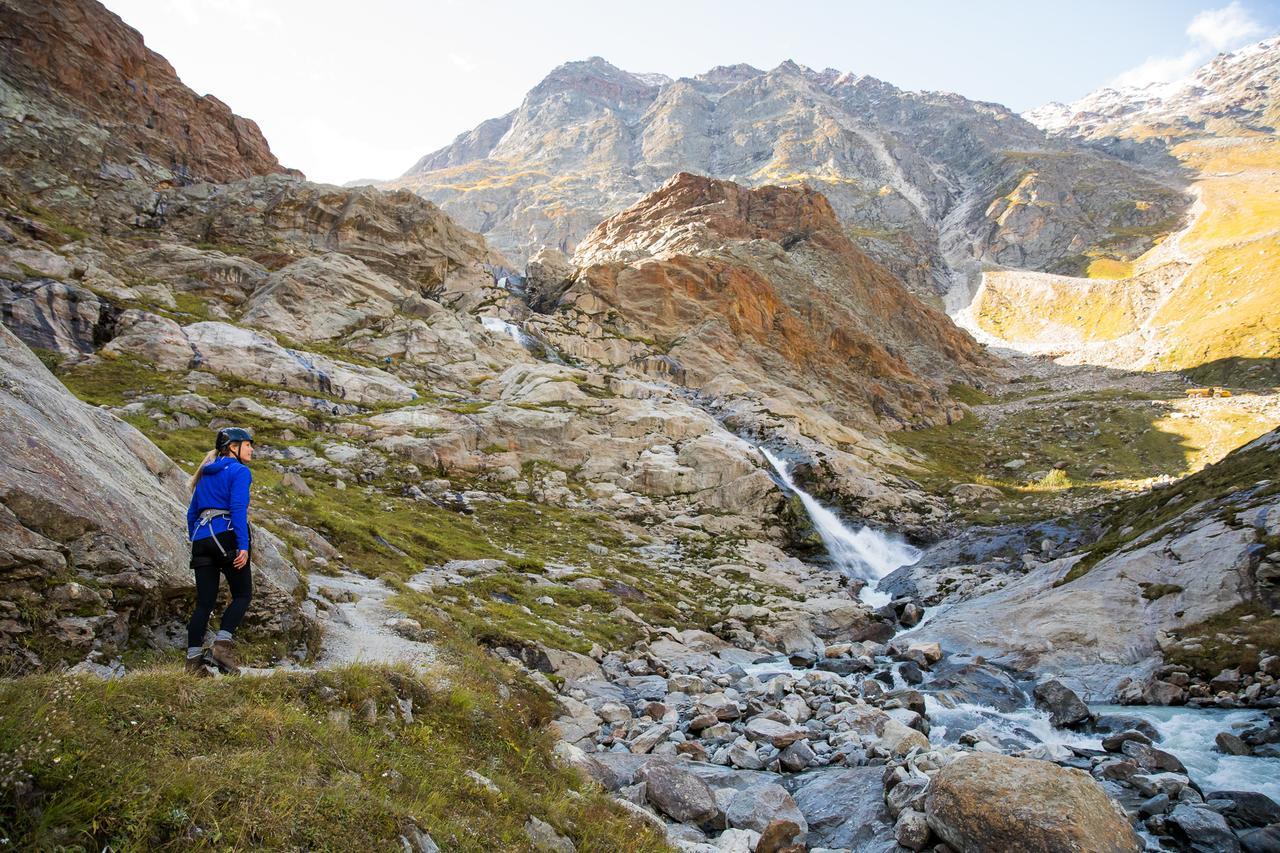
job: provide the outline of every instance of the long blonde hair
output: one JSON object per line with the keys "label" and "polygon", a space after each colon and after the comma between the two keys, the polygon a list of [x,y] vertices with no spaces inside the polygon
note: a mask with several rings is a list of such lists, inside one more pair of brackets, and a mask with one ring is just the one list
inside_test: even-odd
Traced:
{"label": "long blonde hair", "polygon": [[193,493],[201,477],[205,466],[214,461],[217,457],[217,449],[208,452],[195,471],[191,476],[189,482],[190,489]]}

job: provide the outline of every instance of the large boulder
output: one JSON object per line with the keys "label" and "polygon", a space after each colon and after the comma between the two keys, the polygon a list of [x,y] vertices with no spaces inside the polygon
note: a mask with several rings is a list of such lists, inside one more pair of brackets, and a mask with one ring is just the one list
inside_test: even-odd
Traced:
{"label": "large boulder", "polygon": [[1183,803],[1176,806],[1167,817],[1167,826],[1179,849],[1196,853],[1236,853],[1240,848],[1239,842],[1224,817],[1206,804]]}
{"label": "large boulder", "polygon": [[925,796],[925,815],[932,830],[956,851],[1036,851],[1040,853],[1101,853],[1142,850],[1142,844],[1121,810],[1087,773],[1042,761],[975,752],[957,760],[940,770],[931,780]]}
{"label": "large boulder", "polygon": [[772,783],[762,783],[745,788],[734,794],[725,811],[729,826],[748,829],[763,833],[770,823],[776,820],[787,820],[797,824],[801,833],[807,832],[807,821],[793,797],[782,786]]}
{"label": "large boulder", "polygon": [[883,849],[893,841],[893,823],[884,805],[883,767],[854,767],[845,769],[824,771],[808,777],[795,791],[793,796],[808,824],[808,843],[812,847],[867,849]]}
{"label": "large boulder", "polygon": [[637,775],[638,780],[645,782],[647,799],[657,810],[678,823],[713,824],[723,820],[723,814],[714,794],[707,783],[694,774],[663,762],[654,762],[641,769]]}
{"label": "large boulder", "polygon": [[1036,707],[1049,712],[1051,724],[1056,727],[1070,727],[1077,726],[1089,720],[1092,714],[1083,701],[1072,691],[1056,679],[1050,679],[1036,685],[1033,692]]}
{"label": "large boulder", "polygon": [[287,336],[296,341],[330,340],[367,325],[372,321],[392,317],[398,302],[410,294],[398,281],[373,270],[357,259],[335,252],[303,258],[270,274],[264,283],[251,296],[241,319],[245,324]]}
{"label": "large boulder", "polygon": [[[0,458],[7,460],[0,470],[0,653],[16,668],[24,669],[82,658],[95,649],[109,655],[137,642],[168,643],[150,629],[183,617],[194,593],[185,531],[186,479],[178,467],[136,429],[107,412],[78,401],[11,332],[0,327]],[[258,529],[255,545],[256,597],[246,629],[267,628],[273,636],[296,642],[304,636],[306,627],[297,603],[298,572],[284,556],[286,549],[266,531]],[[27,633],[41,637],[37,652],[20,647],[17,641]]]}

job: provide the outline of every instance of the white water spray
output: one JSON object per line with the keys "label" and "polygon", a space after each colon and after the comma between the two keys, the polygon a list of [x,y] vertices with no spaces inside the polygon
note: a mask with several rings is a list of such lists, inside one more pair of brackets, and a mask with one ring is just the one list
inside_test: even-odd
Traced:
{"label": "white water spray", "polygon": [[875,589],[878,581],[899,567],[912,564],[920,558],[922,552],[907,543],[865,526],[856,531],[850,530],[833,511],[821,504],[818,500],[795,484],[784,461],[762,446],[761,452],[774,468],[788,489],[799,497],[833,561],[844,574],[868,581],[860,596],[861,600],[872,606],[879,607],[889,602],[890,596]]}
{"label": "white water spray", "polygon": [[516,343],[523,347],[528,347],[530,340],[529,336],[518,326],[500,318],[491,316],[481,317],[481,322],[484,327],[492,332],[509,335]]}

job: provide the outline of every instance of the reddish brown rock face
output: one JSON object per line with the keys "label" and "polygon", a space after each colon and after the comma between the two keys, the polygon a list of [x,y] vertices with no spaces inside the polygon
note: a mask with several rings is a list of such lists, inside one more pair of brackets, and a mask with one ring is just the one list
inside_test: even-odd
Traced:
{"label": "reddish brown rock face", "polygon": [[988,362],[980,347],[939,312],[914,297],[891,274],[857,250],[845,236],[828,201],[819,193],[805,188],[764,187],[752,190],[727,182],[681,173],[638,204],[600,224],[586,239],[574,259],[582,268],[576,284],[565,293],[560,302],[605,318],[611,316],[623,335],[652,339],[684,367],[689,385],[704,385],[731,366],[735,373],[807,389],[817,382],[832,406],[851,422],[865,422],[869,410],[888,422],[917,423],[947,416],[947,384],[982,376]]}
{"label": "reddish brown rock face", "polygon": [[43,99],[109,132],[116,141],[136,148],[165,167],[194,179],[224,182],[255,175],[286,171],[276,159],[255,122],[236,115],[213,95],[200,96],[183,84],[165,58],[146,47],[140,34],[94,0],[7,0],[0,4],[0,74],[26,94]]}

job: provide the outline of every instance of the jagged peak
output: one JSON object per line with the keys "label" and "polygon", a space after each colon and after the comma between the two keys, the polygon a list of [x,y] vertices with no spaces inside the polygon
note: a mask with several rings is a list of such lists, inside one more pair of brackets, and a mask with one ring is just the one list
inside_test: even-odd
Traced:
{"label": "jagged peak", "polygon": [[1139,85],[1105,85],[1068,104],[1049,103],[1026,112],[1022,116],[1047,132],[1075,132],[1109,118],[1141,111],[1183,114],[1197,101],[1239,88],[1251,80],[1271,80],[1280,64],[1280,36],[1273,36],[1229,52],[1220,53],[1181,78],[1170,81],[1155,81]]}
{"label": "jagged peak", "polygon": [[761,76],[766,73],[763,69],[744,63],[716,66],[706,72],[696,75],[693,79],[700,82],[717,83],[738,83]]}

